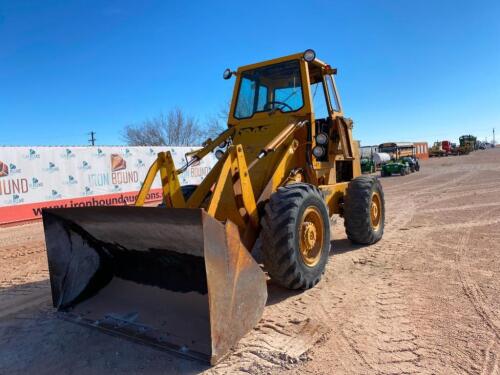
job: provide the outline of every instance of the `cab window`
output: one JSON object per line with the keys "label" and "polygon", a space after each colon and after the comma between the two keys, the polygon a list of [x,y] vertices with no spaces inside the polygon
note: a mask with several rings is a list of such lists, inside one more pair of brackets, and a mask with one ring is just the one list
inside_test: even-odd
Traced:
{"label": "cab window", "polygon": [[338,100],[332,76],[328,74],[325,78],[327,85],[333,111],[337,112],[340,111]]}
{"label": "cab window", "polygon": [[315,83],[311,84],[311,92],[313,100],[313,105],[314,115],[316,119],[329,118],[329,112],[323,84],[324,82],[320,81]]}
{"label": "cab window", "polygon": [[303,98],[300,64],[298,60],[292,60],[242,72],[238,91],[234,117],[240,119],[251,118],[255,113],[262,112],[294,112],[302,108],[304,103]]}

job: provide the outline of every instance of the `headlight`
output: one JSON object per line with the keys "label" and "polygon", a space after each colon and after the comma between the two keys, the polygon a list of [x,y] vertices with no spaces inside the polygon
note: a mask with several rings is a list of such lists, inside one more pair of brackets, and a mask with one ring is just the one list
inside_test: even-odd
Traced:
{"label": "headlight", "polygon": [[316,56],[316,55],[315,51],[311,49],[307,49],[304,53],[303,56],[304,60],[308,62],[311,62],[315,60]]}
{"label": "headlight", "polygon": [[224,151],[219,149],[215,151],[215,157],[220,160],[224,155]]}
{"label": "headlight", "polygon": [[317,144],[322,145],[326,145],[328,142],[328,135],[325,133],[319,133],[315,136],[316,142]]}
{"label": "headlight", "polygon": [[325,153],[325,148],[321,146],[315,146],[312,151],[313,155],[317,158],[320,158],[324,156],[326,152]]}

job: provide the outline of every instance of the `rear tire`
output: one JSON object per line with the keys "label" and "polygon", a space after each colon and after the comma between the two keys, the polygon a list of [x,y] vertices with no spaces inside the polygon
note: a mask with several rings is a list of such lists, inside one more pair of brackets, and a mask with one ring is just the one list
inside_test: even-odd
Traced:
{"label": "rear tire", "polygon": [[347,236],[352,242],[369,245],[379,241],[382,237],[384,229],[385,209],[384,194],[380,182],[375,178],[364,176],[356,178],[350,182],[348,186],[344,204],[344,223]]}
{"label": "rear tire", "polygon": [[324,271],[328,258],[330,247],[330,226],[328,210],[320,192],[318,188],[312,185],[303,183],[294,183],[280,188],[273,194],[265,208],[265,212],[262,222],[262,255],[264,266],[273,281],[282,286],[291,289],[309,289],[318,283]]}

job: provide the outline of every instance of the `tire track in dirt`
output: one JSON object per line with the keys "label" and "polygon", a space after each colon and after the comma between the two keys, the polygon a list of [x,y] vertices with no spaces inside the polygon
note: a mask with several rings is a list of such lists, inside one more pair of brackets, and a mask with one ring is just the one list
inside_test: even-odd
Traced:
{"label": "tire track in dirt", "polygon": [[[500,321],[494,310],[489,307],[485,296],[480,288],[470,274],[471,267],[465,256],[467,246],[474,228],[488,225],[492,225],[500,223],[500,217],[488,220],[480,220],[491,215],[495,210],[494,208],[483,212],[472,220],[464,223],[437,225],[427,228],[418,227],[409,229],[414,229],[431,231],[465,229],[465,231],[460,232],[456,255],[457,271],[463,288],[466,295],[479,315],[495,336],[497,341],[500,340]],[[498,192],[500,193],[500,186],[495,182],[490,182],[478,184],[474,187],[486,186],[486,188],[475,190],[470,189],[470,185],[466,186],[469,191],[464,192],[461,186],[457,186],[457,182],[464,181],[474,181],[473,176],[479,171],[476,169],[448,182],[448,184],[455,187],[446,189],[447,199],[449,200],[474,194],[475,195]],[[422,210],[418,213],[439,213],[449,210],[462,210],[486,207],[499,206],[500,202],[489,202],[484,204],[468,205],[463,205],[456,207],[448,207],[433,209]],[[417,194],[411,194],[414,196],[429,194],[437,190],[439,190],[447,184],[433,185],[427,189],[420,190]],[[431,205],[437,201],[444,201],[440,198],[435,198],[426,202],[422,207]],[[496,357],[497,354],[494,352],[488,356]]]}
{"label": "tire track in dirt", "polygon": [[472,176],[477,172],[475,171],[469,171],[465,173],[458,172],[456,173],[460,173],[458,177],[452,177],[451,179],[447,179],[441,183],[436,184],[428,186],[424,188],[421,188],[411,193],[413,196],[417,197],[430,194],[431,193],[439,191],[446,187],[459,185],[462,182],[467,182],[472,180]]}
{"label": "tire track in dirt", "polygon": [[486,208],[494,206],[500,206],[500,200],[499,202],[495,202],[479,204],[473,204],[457,206],[453,206],[440,208],[428,209],[420,210],[419,213],[422,214],[437,213],[441,213],[444,211],[449,211],[470,210],[484,208]]}
{"label": "tire track in dirt", "polygon": [[31,245],[15,245],[4,248],[2,252],[5,254],[0,256],[0,259],[5,260],[10,259],[14,259],[40,253],[45,253],[45,246],[43,242],[39,241]]}
{"label": "tire track in dirt", "polygon": [[481,371],[481,375],[496,375],[500,373],[499,366],[499,358],[498,354],[500,351],[500,346],[497,340],[492,339],[486,350],[485,350],[483,366]]}
{"label": "tire track in dirt", "polygon": [[471,190],[465,191],[449,194],[448,193],[444,199],[437,191],[432,198],[428,199],[422,204],[422,208],[435,205],[437,203],[441,203],[461,198],[465,198],[467,197],[493,193],[500,193],[500,186],[495,188],[488,188],[476,190]]}
{"label": "tire track in dirt", "polygon": [[[477,313],[495,336],[497,341],[500,342],[500,320],[495,311],[491,309],[484,294],[478,285],[474,280],[470,274],[471,266],[466,256],[466,251],[472,232],[473,225],[470,225],[466,231],[462,232],[459,238],[456,255],[457,271],[464,291]],[[473,223],[479,223],[478,219],[491,215],[496,210],[492,209],[493,210],[488,210],[477,216]],[[500,223],[500,218],[495,221]]]}
{"label": "tire track in dirt", "polygon": [[[455,262],[458,267],[455,267],[462,290],[481,320],[488,329],[493,338],[487,345],[486,349],[483,349],[484,354],[481,362],[470,352],[453,348],[451,352],[456,352],[453,357],[459,358],[467,363],[467,368],[458,362],[454,361],[453,366],[467,373],[476,369],[481,369],[481,375],[489,375],[498,374],[498,364],[500,336],[500,321],[494,309],[489,306],[487,299],[479,286],[474,280],[470,272],[472,267],[466,256],[468,246],[471,240],[471,236],[474,228],[493,224],[500,222],[500,218],[488,220],[480,220],[491,215],[497,210],[496,205],[487,205],[490,209],[482,212],[463,223],[452,225],[438,225],[431,228],[422,228],[430,232],[441,231],[444,229],[458,233],[458,241],[457,245],[453,246],[440,243],[436,243],[437,246],[445,247],[455,252]],[[438,213],[441,211],[445,211],[449,208],[435,209],[431,212]],[[476,208],[472,204],[472,208]]]}
{"label": "tire track in dirt", "polygon": [[45,244],[43,238],[43,227],[40,221],[11,227],[0,227],[0,318],[17,313],[22,310],[37,306],[50,300],[50,291],[48,279],[48,268],[45,255]]}
{"label": "tire track in dirt", "polygon": [[[325,339],[330,330],[324,322],[328,318],[324,309],[318,309],[312,308],[320,297],[325,284],[324,280],[314,288],[306,291],[292,292],[273,285],[269,285],[270,298],[263,317],[256,327],[246,336],[242,339],[228,358],[206,372],[210,374],[259,373],[275,369],[289,369],[308,359],[308,351],[317,343]],[[342,302],[342,298],[331,299],[331,308]],[[273,300],[287,298],[285,302],[277,303]]]}
{"label": "tire track in dirt", "polygon": [[411,197],[406,202],[406,209],[403,213],[399,210],[391,211],[389,206],[387,219],[393,226],[390,231],[385,234],[383,240],[376,244],[369,247],[369,251],[362,256],[353,257],[353,263],[378,269],[377,278],[362,302],[363,313],[367,322],[360,325],[358,320],[353,319],[343,325],[342,335],[365,366],[366,373],[389,374],[415,374],[421,372],[420,363],[422,356],[420,342],[418,334],[411,321],[406,291],[410,286],[405,276],[400,273],[395,261],[395,256],[408,252],[411,248],[412,238],[401,239],[398,229],[407,225],[412,220],[416,210],[415,203]]}
{"label": "tire track in dirt", "polygon": [[408,285],[402,276],[395,273],[395,269],[386,258],[401,252],[401,243],[395,242],[388,246],[378,248],[378,254],[360,263],[369,267],[375,267],[382,270],[376,282],[370,287],[369,292],[363,300],[360,308],[366,321],[361,324],[356,318],[350,319],[343,327],[343,335],[358,356],[362,359],[370,373],[385,374],[411,374],[420,372],[419,364],[421,359],[420,346],[417,340],[419,338],[410,318],[409,308],[406,298]]}
{"label": "tire track in dirt", "polygon": [[[421,173],[419,171],[418,175],[419,179],[413,179],[413,178],[401,183],[399,183],[396,185],[388,186],[384,188],[384,191],[390,194],[400,193],[410,187],[413,189],[418,186],[422,185],[423,186],[427,186],[428,180],[431,180],[436,177],[434,174],[428,174],[421,177]],[[399,176],[394,178],[401,178]]]}
{"label": "tire track in dirt", "polygon": [[[328,287],[328,279],[333,267],[331,258],[323,279],[315,288],[287,298],[286,303],[266,307],[264,318],[250,335],[241,340],[240,344],[230,358],[214,368],[209,373],[259,372],[266,369],[281,368],[290,368],[299,363],[307,360],[307,349],[311,348],[317,342],[323,341],[330,331],[327,327],[328,323],[335,319],[336,310],[343,301],[344,296],[342,291]],[[390,368],[403,365],[397,363],[405,353],[405,348],[401,348],[401,353],[384,354],[382,349],[380,356],[388,357],[372,363],[364,357],[363,351],[358,348],[357,342],[353,341],[351,334],[346,334],[347,330],[343,321],[339,326],[338,331],[343,332],[341,336],[336,335],[334,340],[341,343],[343,355],[341,360],[347,368],[372,369],[381,362]],[[395,247],[392,253],[383,250],[384,245],[380,242],[375,245],[371,246],[366,259],[362,257],[353,261],[360,264],[366,263],[379,267],[377,260],[380,252],[383,256],[390,256],[396,251]],[[409,210],[411,214],[398,212],[393,209],[390,220],[402,225],[411,220],[416,206],[409,201]],[[382,330],[388,323],[395,324],[387,318],[380,323]],[[335,224],[338,228],[343,226],[343,220],[339,219]],[[396,356],[395,363],[391,363],[390,356]],[[395,332],[396,328],[392,329],[386,328],[387,332]],[[283,317],[288,318],[288,323],[283,323]],[[376,300],[373,298],[373,305],[376,306]],[[377,332],[373,332],[376,341]],[[290,328],[290,323],[296,326]],[[305,338],[306,334],[312,337]]]}
{"label": "tire track in dirt", "polygon": [[430,233],[442,230],[442,231],[458,229],[468,229],[485,226],[499,224],[500,222],[500,218],[486,220],[470,222],[459,223],[445,224],[435,225],[431,227],[427,226],[419,225],[404,227],[400,228],[399,230],[407,231],[408,233],[415,232],[425,232]]}

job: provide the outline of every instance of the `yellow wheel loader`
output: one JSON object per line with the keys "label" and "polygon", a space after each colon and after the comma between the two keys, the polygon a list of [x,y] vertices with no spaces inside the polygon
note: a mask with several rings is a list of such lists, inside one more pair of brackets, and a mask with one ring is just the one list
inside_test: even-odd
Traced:
{"label": "yellow wheel loader", "polygon": [[[53,304],[64,318],[216,364],[260,320],[267,298],[267,279],[289,289],[309,289],[319,282],[325,269],[331,247],[330,218],[335,214],[343,216],[348,239],[356,243],[371,244],[381,239],[384,229],[384,194],[377,178],[361,175],[357,144],[352,137],[353,122],[344,116],[334,77],[337,70],[317,59],[314,50],[225,71],[224,79],[236,78],[227,129],[214,140],[208,140],[202,148],[186,155],[186,164],[177,169],[169,152],[161,152],[149,170],[134,206],[92,207],[43,210],[43,218],[52,292]],[[200,185],[180,186],[178,175],[213,151],[219,160]],[[159,207],[142,207],[157,173],[162,180],[163,204]],[[257,263],[251,253],[259,236],[261,265]]]}

